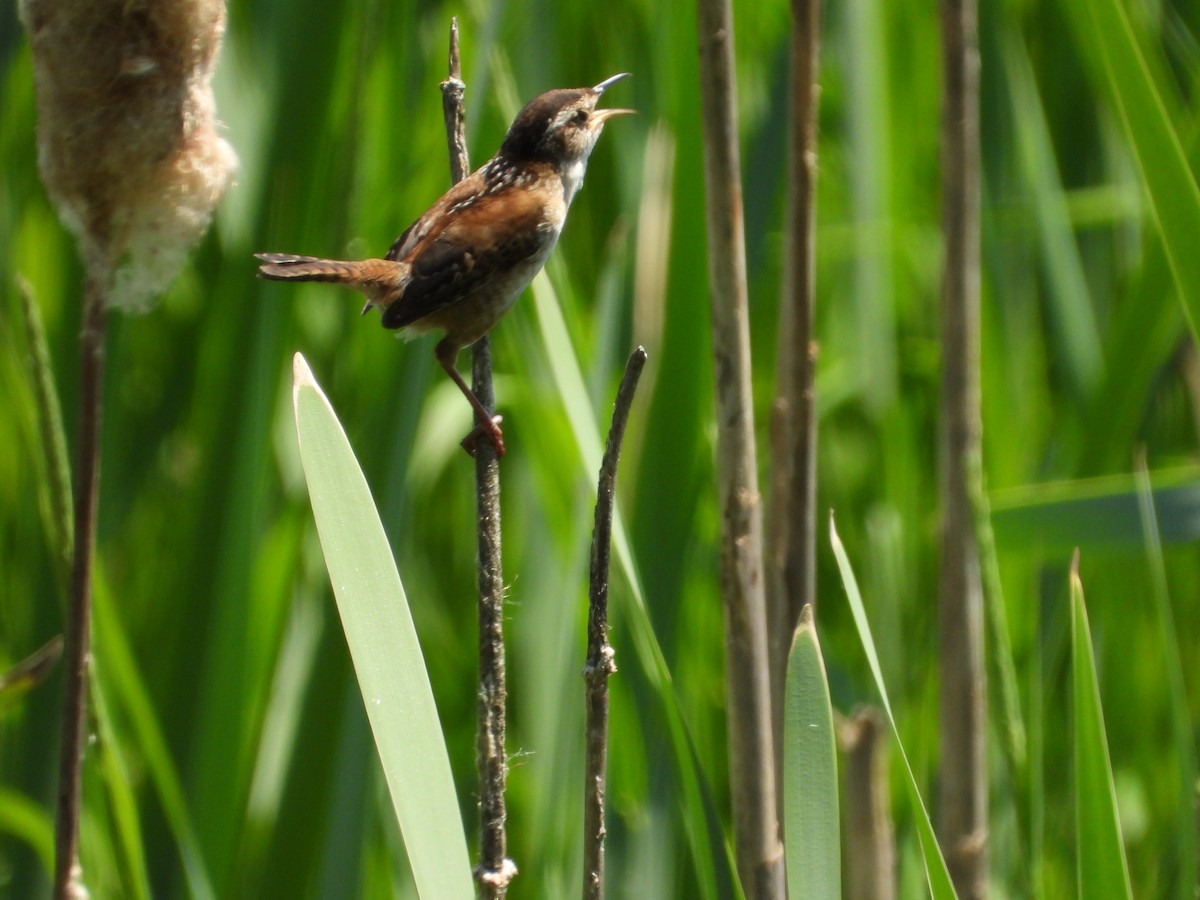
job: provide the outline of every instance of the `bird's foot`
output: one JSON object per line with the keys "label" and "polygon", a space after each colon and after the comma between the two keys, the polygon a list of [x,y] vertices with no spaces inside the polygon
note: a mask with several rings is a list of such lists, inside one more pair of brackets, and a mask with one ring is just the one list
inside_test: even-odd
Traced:
{"label": "bird's foot", "polygon": [[496,415],[485,421],[478,420],[474,429],[461,441],[461,445],[468,454],[474,457],[481,437],[487,438],[495,448],[497,460],[505,455],[505,447],[501,430],[499,424],[502,420],[502,416]]}

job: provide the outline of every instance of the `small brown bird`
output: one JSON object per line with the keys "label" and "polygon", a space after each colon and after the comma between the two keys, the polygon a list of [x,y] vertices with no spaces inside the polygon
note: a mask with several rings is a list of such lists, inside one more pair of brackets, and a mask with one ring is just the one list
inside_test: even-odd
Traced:
{"label": "small brown bird", "polygon": [[561,233],[569,206],[583,180],[588,159],[608,118],[633,113],[628,109],[595,109],[601,94],[628,74],[615,75],[591,88],[551,90],[532,99],[515,118],[498,152],[486,164],[454,186],[398,238],[383,259],[344,261],[271,253],[260,254],[259,276],[272,280],[334,282],[350,287],[367,296],[364,314],[374,305],[381,309],[383,327],[418,333],[439,328],[446,333],[435,349],[435,357],[470,402],[476,414],[477,428],[462,442],[470,453],[480,433],[488,435],[500,457],[505,451],[498,418],[493,419],[454,366],[459,351],[481,339],[507,311],[544,264]]}

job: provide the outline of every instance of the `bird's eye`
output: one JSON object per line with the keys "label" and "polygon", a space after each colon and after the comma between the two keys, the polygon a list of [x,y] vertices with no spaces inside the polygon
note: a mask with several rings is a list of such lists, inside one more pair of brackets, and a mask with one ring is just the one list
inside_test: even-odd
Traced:
{"label": "bird's eye", "polygon": [[576,123],[582,124],[587,122],[588,118],[588,111],[581,109],[576,111],[573,118]]}

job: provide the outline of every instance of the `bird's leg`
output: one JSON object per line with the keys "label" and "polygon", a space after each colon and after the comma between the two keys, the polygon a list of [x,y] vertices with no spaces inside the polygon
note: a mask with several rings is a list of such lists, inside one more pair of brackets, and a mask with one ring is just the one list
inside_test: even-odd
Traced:
{"label": "bird's leg", "polygon": [[500,426],[501,416],[492,416],[468,385],[454,365],[459,348],[447,339],[440,341],[435,350],[435,355],[439,363],[456,384],[473,408],[476,419],[476,428],[462,440],[461,444],[470,455],[474,456],[477,442],[481,435],[486,435],[495,448],[498,459],[506,453]]}

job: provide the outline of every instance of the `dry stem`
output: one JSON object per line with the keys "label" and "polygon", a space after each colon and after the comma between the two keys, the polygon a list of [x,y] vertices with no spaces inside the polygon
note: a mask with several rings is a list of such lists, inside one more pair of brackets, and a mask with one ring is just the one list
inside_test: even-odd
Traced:
{"label": "dry stem", "polygon": [[943,231],[946,249],[942,302],[941,555],[939,606],[939,654],[941,666],[941,757],[943,761],[939,803],[940,837],[955,887],[964,899],[986,896],[987,771],[985,747],[986,706],[981,575],[974,523],[972,476],[978,477],[979,469],[971,464],[981,453],[981,419],[979,373],[979,180],[977,11],[974,0],[940,0],[945,94],[942,129]]}
{"label": "dry stem", "polygon": [[721,580],[726,640],[727,706],[735,848],[738,871],[748,898],[783,897],[783,865],[777,813],[763,569],[762,509],[758,487],[751,391],[747,285],[736,118],[732,12],[728,0],[700,0],[698,14],[703,127],[717,429],[717,488],[722,527]]}
{"label": "dry stem", "polygon": [[604,842],[606,833],[604,816],[609,706],[608,677],[616,671],[614,652],[608,641],[608,582],[616,475],[624,433],[638,381],[647,357],[645,348],[638,346],[629,359],[615,401],[612,422],[599,475],[590,568],[588,651],[585,668],[586,724],[584,853],[584,876],[583,895],[586,900],[600,900],[604,894]]}

